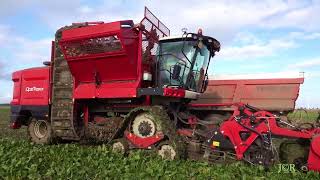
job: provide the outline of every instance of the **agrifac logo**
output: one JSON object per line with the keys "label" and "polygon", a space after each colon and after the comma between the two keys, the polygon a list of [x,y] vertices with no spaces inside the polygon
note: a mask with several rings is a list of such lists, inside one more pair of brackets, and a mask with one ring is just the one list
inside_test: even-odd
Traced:
{"label": "agrifac logo", "polygon": [[44,90],[44,88],[40,88],[33,86],[35,87],[26,87],[26,90],[24,91],[29,92],[35,92],[33,91],[38,92],[39,92]]}

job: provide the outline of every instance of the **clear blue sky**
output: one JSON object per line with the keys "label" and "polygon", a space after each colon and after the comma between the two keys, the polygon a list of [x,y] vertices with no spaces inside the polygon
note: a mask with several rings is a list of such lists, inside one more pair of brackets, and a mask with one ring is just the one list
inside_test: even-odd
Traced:
{"label": "clear blue sky", "polygon": [[27,1],[13,0],[0,0],[0,103],[6,103],[10,101],[12,92],[12,84],[10,78],[11,73],[16,70],[42,65],[42,61],[48,60],[50,56],[50,41],[53,40],[55,31],[60,27],[74,22],[89,21],[113,21],[127,19],[133,19],[137,24],[143,16],[143,7],[147,6],[170,28],[173,34],[181,35],[181,29],[185,27],[190,31],[196,31],[200,26],[205,34],[215,37],[222,42],[222,49],[210,66],[210,74],[225,74],[270,73],[283,72],[281,73],[304,72],[306,79],[301,89],[298,101],[298,106],[320,107],[320,82],[317,78],[320,78],[320,22],[319,18],[320,6],[320,0],[268,0],[264,1],[246,0],[242,1],[230,0],[204,0],[200,1],[194,0],[189,1],[149,0],[140,1],[122,0],[113,1],[109,0],[93,0],[89,1],[79,0],[57,0],[53,1],[31,0]]}

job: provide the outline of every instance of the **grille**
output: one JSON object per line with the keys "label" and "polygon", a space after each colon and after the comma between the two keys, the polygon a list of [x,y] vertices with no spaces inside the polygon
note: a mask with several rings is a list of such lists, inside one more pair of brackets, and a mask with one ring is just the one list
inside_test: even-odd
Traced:
{"label": "grille", "polygon": [[156,54],[157,46],[158,46],[157,43],[158,38],[159,38],[171,35],[170,34],[170,30],[155,16],[152,13],[148,8],[145,8],[145,12],[144,16],[146,16],[142,19],[141,24],[143,24],[145,28],[145,30],[149,32],[148,34],[144,34],[143,37],[142,46],[144,53],[148,54],[148,48],[152,56]]}

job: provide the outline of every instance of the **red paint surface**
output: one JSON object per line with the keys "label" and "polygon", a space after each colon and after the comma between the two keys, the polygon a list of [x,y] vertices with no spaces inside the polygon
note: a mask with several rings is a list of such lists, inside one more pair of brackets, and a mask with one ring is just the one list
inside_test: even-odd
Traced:
{"label": "red paint surface", "polygon": [[183,89],[167,88],[163,88],[163,96],[175,97],[179,97],[181,98],[185,97],[185,90]]}
{"label": "red paint surface", "polygon": [[10,128],[14,129],[18,129],[22,126],[20,122],[16,121],[14,122],[10,125]]}
{"label": "red paint surface", "polygon": [[[275,118],[272,113],[265,111],[258,111],[254,113],[248,109],[244,107],[243,113],[248,116],[243,116],[238,108],[244,106],[240,103],[235,105],[234,114],[226,121],[221,124],[220,129],[221,133],[225,136],[228,137],[234,146],[237,158],[242,159],[245,152],[259,136],[259,134],[265,134],[270,131],[272,135],[275,135],[285,137],[294,138],[311,139],[315,136],[319,136],[319,128],[316,128],[308,130],[291,130],[286,128],[282,128],[278,126]],[[320,164],[320,157],[319,159],[320,151],[320,139],[313,138],[311,146],[310,151],[317,153],[311,154],[312,157],[309,156],[309,160],[311,158],[312,162],[317,162],[312,164],[316,164],[316,163]],[[257,124],[254,128],[255,132],[249,130],[245,128],[238,123],[235,118],[240,116],[240,113],[243,118],[239,121],[246,126],[252,128],[250,119],[244,117],[249,117],[253,115],[256,119]],[[242,140],[240,136],[240,132],[245,132],[250,134],[246,140]]]}
{"label": "red paint surface", "polygon": [[152,145],[160,141],[164,138],[164,135],[161,133],[157,133],[156,135],[144,138],[139,137],[135,135],[132,133],[126,131],[125,134],[126,138],[135,146],[139,148],[147,148]]}
{"label": "red paint surface", "polygon": [[80,28],[64,30],[62,33],[62,39],[65,40],[73,40],[81,38],[92,37],[92,34],[104,33],[117,32],[120,30],[120,22],[122,21],[118,21],[114,22],[106,23],[94,25]]}
{"label": "red paint surface", "polygon": [[42,67],[40,68],[34,68],[17,71],[12,74],[12,79],[14,83],[13,96],[13,98],[11,102],[12,105],[48,105],[49,101],[49,80],[50,82],[49,71],[50,71],[48,67]]}
{"label": "red paint surface", "polygon": [[[92,25],[86,27],[67,30],[62,31],[62,39],[60,43],[73,76],[75,81],[74,92],[74,99],[107,98],[120,98],[137,97],[137,88],[141,86],[142,68],[141,52],[142,38],[141,32],[137,32],[131,28],[122,28],[121,23],[125,22],[134,23],[131,21],[120,21],[116,22]],[[112,36],[117,36],[122,48],[112,51],[107,50],[104,52],[73,56],[68,56],[69,45],[73,43],[77,44],[88,43],[92,39],[103,37],[108,37]]]}
{"label": "red paint surface", "polygon": [[312,139],[310,148],[309,152],[308,163],[308,169],[310,170],[319,171],[320,173],[320,135],[319,135],[317,136],[316,136]]}
{"label": "red paint surface", "polygon": [[[195,108],[198,104],[202,104],[201,107],[205,107],[204,104],[230,104],[240,102],[245,103],[258,108],[270,111],[289,111],[293,110],[295,106],[295,102],[299,94],[299,89],[305,78],[287,78],[285,79],[258,79],[236,80],[210,80],[208,87],[205,93],[201,95],[199,100],[191,102]],[[218,107],[217,110],[232,110],[226,107]]]}

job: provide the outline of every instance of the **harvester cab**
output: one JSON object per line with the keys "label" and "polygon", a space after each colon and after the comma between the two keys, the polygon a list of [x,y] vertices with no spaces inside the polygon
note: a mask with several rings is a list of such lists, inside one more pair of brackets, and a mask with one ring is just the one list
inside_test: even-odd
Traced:
{"label": "harvester cab", "polygon": [[201,93],[199,92],[204,92],[206,84],[205,81],[207,76],[207,72],[211,57],[213,57],[216,52],[220,50],[220,43],[215,39],[207,36],[203,36],[200,30],[198,34],[190,33],[186,33],[181,37],[167,37],[160,39],[157,54],[157,62],[158,68],[157,68],[159,75],[158,82],[159,86],[173,87],[182,88],[186,90]]}

